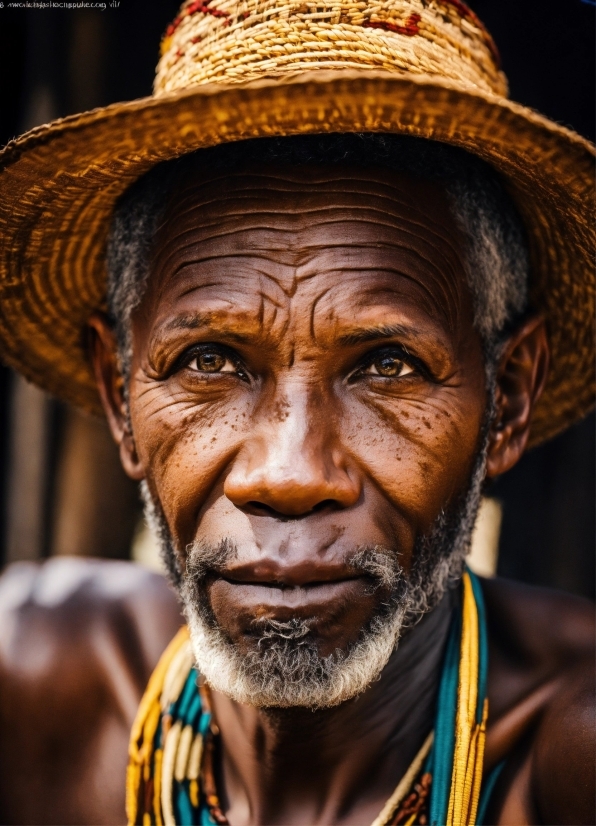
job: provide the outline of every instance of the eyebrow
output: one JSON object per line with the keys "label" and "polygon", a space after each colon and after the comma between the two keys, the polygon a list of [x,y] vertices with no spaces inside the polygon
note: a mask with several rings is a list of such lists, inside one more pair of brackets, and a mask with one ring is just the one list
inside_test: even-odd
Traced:
{"label": "eyebrow", "polygon": [[410,328],[397,324],[392,325],[382,325],[355,330],[349,333],[340,336],[338,340],[340,344],[348,346],[397,336],[411,338],[416,337],[414,331]]}
{"label": "eyebrow", "polygon": [[[337,342],[342,346],[350,346],[397,337],[404,339],[415,340],[419,338],[415,330],[410,327],[399,324],[392,324],[388,325],[377,325],[353,330],[338,337]],[[195,330],[212,327],[212,315],[198,312],[175,317],[163,325],[157,334],[156,339],[161,342],[167,334],[179,330]],[[247,345],[253,344],[258,336],[253,333],[242,333],[216,327],[213,331],[214,335],[223,337],[238,344]]]}
{"label": "eyebrow", "polygon": [[[213,318],[210,314],[198,313],[178,316],[164,324],[159,331],[158,338],[161,339],[170,332],[181,330],[195,330],[212,327]],[[241,344],[246,344],[251,342],[254,337],[249,334],[245,334],[223,329],[214,329],[214,333],[224,336],[229,339]]]}

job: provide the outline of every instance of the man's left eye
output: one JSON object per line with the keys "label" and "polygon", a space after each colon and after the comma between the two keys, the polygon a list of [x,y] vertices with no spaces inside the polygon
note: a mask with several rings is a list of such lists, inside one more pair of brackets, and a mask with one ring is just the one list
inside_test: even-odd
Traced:
{"label": "man's left eye", "polygon": [[188,363],[187,367],[192,371],[203,373],[233,373],[237,372],[237,368],[230,358],[217,351],[211,350],[202,352],[193,357]]}
{"label": "man's left eye", "polygon": [[401,378],[414,372],[414,370],[404,361],[395,356],[387,355],[383,355],[373,360],[363,369],[362,374],[372,376],[378,376],[390,378]]}

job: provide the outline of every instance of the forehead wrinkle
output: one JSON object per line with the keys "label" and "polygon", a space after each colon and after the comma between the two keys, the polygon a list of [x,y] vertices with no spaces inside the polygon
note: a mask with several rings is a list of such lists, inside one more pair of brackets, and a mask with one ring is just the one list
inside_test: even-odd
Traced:
{"label": "forehead wrinkle", "polygon": [[[266,280],[275,288],[270,294],[261,288],[255,294],[260,297],[260,307],[264,308],[265,302],[270,302],[276,309],[283,309],[284,303],[273,295],[278,289],[288,298],[293,297],[299,285],[315,278],[321,274],[321,268],[313,268],[317,257],[310,255],[307,263],[294,269],[287,267],[293,271],[286,274],[291,277],[291,283],[286,287],[280,278],[259,267],[243,275],[246,280],[257,276]],[[443,305],[428,285],[403,269],[396,266],[371,267],[355,266],[348,264],[341,267],[337,277],[341,278],[351,273],[357,275],[377,273],[388,273],[404,278],[413,283],[424,292],[432,305],[443,315],[447,314],[450,327],[453,322],[450,303],[446,300],[447,308]],[[213,256],[184,262],[171,274],[170,278],[185,277],[185,270],[194,266],[213,261],[221,261],[221,257]],[[212,281],[201,285],[191,284],[176,296],[181,298],[198,290],[221,286],[221,281]],[[453,287],[448,280],[441,277],[434,281],[442,292]],[[408,252],[416,258],[422,258],[426,265],[430,265],[433,272],[443,275],[440,269],[436,269],[432,263],[427,261],[415,250],[408,249]],[[262,260],[256,256],[233,256],[225,255],[226,260]],[[329,287],[316,299],[317,303],[331,291]],[[365,248],[378,250],[378,246],[370,244]],[[318,248],[327,252],[332,246]],[[314,319],[315,306],[313,305],[310,310]],[[455,289],[452,298],[455,300]]]}
{"label": "forehead wrinkle", "polygon": [[356,164],[347,163],[343,164],[301,163],[277,161],[265,164],[253,163],[250,168],[239,168],[231,172],[221,169],[217,170],[212,176],[195,173],[195,177],[180,186],[181,191],[194,186],[203,186],[215,183],[219,183],[223,180],[246,181],[270,181],[303,187],[305,185],[333,183],[343,181],[351,183],[355,181],[370,184],[375,173],[379,175],[379,183],[386,183],[386,177],[387,170],[383,167],[366,166],[365,177],[359,177],[364,170]]}
{"label": "forehead wrinkle", "polygon": [[[348,220],[377,224],[389,228],[401,230],[408,226],[421,230],[421,236],[430,234],[445,243],[452,253],[459,258],[459,251],[453,242],[455,225],[449,228],[434,220],[429,221],[428,213],[415,208],[411,203],[402,203],[392,199],[384,199],[375,192],[374,196],[375,200],[386,201],[388,206],[397,206],[407,210],[408,216],[395,209],[372,203],[312,204],[313,193],[308,193],[310,205],[277,204],[269,210],[262,207],[249,213],[245,209],[233,210],[216,210],[214,214],[210,212],[202,216],[200,222],[187,227],[180,226],[184,218],[192,218],[192,214],[203,207],[195,205],[186,212],[176,215],[175,225],[179,230],[171,237],[174,239],[182,237],[190,232],[215,228],[222,231],[202,236],[202,240],[209,240],[238,231],[237,226],[230,229],[222,228],[222,219],[246,222],[246,229],[267,229],[273,231],[283,231],[271,225],[271,219],[278,220],[281,215],[294,219],[321,213],[333,213],[327,223],[336,223]],[[293,230],[295,221],[293,219],[288,226],[288,230]],[[411,214],[417,212],[421,218],[415,220]],[[235,196],[229,199],[233,203],[240,199]],[[223,206],[221,197],[217,202],[217,206]],[[391,221],[387,218],[397,218],[398,222]],[[365,217],[368,212],[373,219]]]}
{"label": "forehead wrinkle", "polygon": [[[432,262],[425,253],[429,247],[436,250],[432,245],[424,244],[425,250],[418,249],[410,240],[414,238],[413,234],[404,232],[405,238],[393,240],[384,238],[375,240],[357,240],[352,244],[341,240],[325,239],[323,241],[309,244],[298,244],[298,249],[303,249],[309,261],[314,261],[318,255],[333,251],[345,251],[352,260],[361,251],[387,252],[395,254],[395,252],[404,253],[424,263],[425,267],[430,268],[434,274],[442,279],[446,276],[445,270],[449,270],[452,276],[448,281],[454,282],[457,275],[452,263],[445,256],[441,256],[443,267]],[[321,223],[319,227],[328,228],[329,224]],[[300,235],[311,231],[307,228]],[[307,264],[301,264],[299,268],[307,267]],[[370,265],[366,265],[366,269],[370,269]],[[359,269],[355,265],[352,269]],[[386,269],[393,269],[391,265]]]}
{"label": "forehead wrinkle", "polygon": [[[201,237],[197,239],[188,237],[197,233],[198,227],[181,228],[166,242],[165,247],[169,248],[177,242],[183,243],[185,249],[204,243],[213,243],[226,238],[233,242],[234,237],[243,236],[242,243],[244,249],[257,250],[262,253],[269,251],[263,249],[262,242],[252,247],[250,243],[250,233],[267,232],[272,238],[289,232],[294,234],[294,239],[280,241],[280,249],[296,251],[303,248],[316,249],[344,246],[346,244],[320,243],[307,243],[304,236],[312,233],[313,226],[295,227],[296,221],[292,220],[288,226],[271,226],[272,220],[279,222],[280,212],[267,213],[261,212],[248,216],[243,213],[234,214],[234,218],[243,219],[244,226],[237,226],[230,228],[222,227],[221,220],[204,223],[200,227]],[[408,238],[415,238],[418,242],[437,251],[454,276],[455,273],[454,261],[450,261],[451,255],[459,264],[463,263],[450,235],[446,236],[434,226],[424,225],[399,215],[400,223],[387,220],[387,213],[368,206],[357,207],[329,207],[287,212],[282,214],[304,221],[305,216],[334,212],[327,220],[319,218],[316,222],[317,229],[339,225],[348,222],[390,230]],[[214,228],[215,232],[203,234],[205,230]],[[366,246],[366,241],[359,241],[358,246]],[[181,254],[179,247],[173,254]],[[354,212],[361,213],[355,217]]]}
{"label": "forehead wrinkle", "polygon": [[[226,253],[219,255],[207,255],[186,260],[176,265],[176,268],[168,275],[172,278],[179,276],[185,277],[185,270],[192,267],[209,264],[213,262],[220,265],[222,261],[236,263],[261,262],[243,274],[240,270],[241,277],[245,278],[254,277],[263,277],[277,284],[275,277],[262,266],[263,259],[255,250],[253,255],[244,253],[232,254]],[[181,296],[195,289],[204,288],[208,286],[219,286],[221,283],[221,278],[211,284],[202,284],[191,286],[181,294]],[[286,269],[293,270],[291,266],[276,261],[275,263],[282,266],[286,266]],[[238,277],[239,271],[235,269],[233,274]],[[225,277],[225,272],[222,277]]]}
{"label": "forehead wrinkle", "polygon": [[[299,197],[315,198],[319,195],[336,195],[341,198],[367,196],[385,203],[394,204],[406,209],[410,214],[414,211],[424,218],[428,216],[428,210],[421,207],[417,196],[420,189],[433,189],[439,198],[432,199],[434,203],[442,201],[446,215],[452,223],[453,218],[444,189],[436,184],[408,177],[407,171],[401,181],[393,185],[387,178],[388,169],[375,170],[383,177],[370,179],[374,169],[367,169],[368,177],[357,178],[358,170],[350,168],[350,176],[345,178],[345,170],[336,170],[340,174],[321,176],[314,180],[304,180],[305,167],[301,167],[298,177],[275,175],[268,171],[259,174],[254,172],[226,174],[218,177],[216,181],[227,180],[234,183],[232,191],[225,191],[220,187],[214,192],[203,192],[206,182],[188,183],[182,191],[178,190],[178,200],[170,205],[169,211],[180,212],[225,204],[235,200],[260,199],[289,194]],[[271,181],[286,183],[283,187],[271,187]],[[197,202],[197,196],[202,194],[203,198]],[[416,187],[416,191],[412,193],[412,187]],[[336,186],[343,183],[344,187]]]}
{"label": "forehead wrinkle", "polygon": [[309,331],[311,339],[316,343],[318,343],[315,321],[316,311],[320,302],[326,297],[331,290],[330,288],[326,288],[318,295],[315,298],[311,303],[309,310]]}
{"label": "forehead wrinkle", "polygon": [[[292,282],[286,289],[277,277],[262,269],[251,270],[241,274],[243,282],[258,280],[252,287],[232,282],[227,284],[224,277],[213,277],[213,272],[207,272],[209,280],[197,284],[196,273],[187,276],[183,269],[192,267],[193,261],[179,268],[174,300],[181,301],[186,297],[195,293],[199,304],[198,308],[185,313],[181,310],[171,322],[166,321],[159,325],[165,334],[177,329],[198,329],[203,326],[212,325],[214,321],[227,315],[233,324],[248,316],[257,319],[262,327],[272,328],[282,311],[287,317],[289,310],[287,300],[295,291],[295,280],[292,272]],[[164,293],[174,280],[171,276],[160,292]],[[211,295],[201,296],[207,290],[216,290]],[[288,321],[282,321],[283,331],[288,328]],[[205,307],[205,301],[211,309],[200,309],[201,302]],[[234,273],[237,279],[239,270],[235,269]],[[253,260],[262,261],[256,255]],[[210,263],[210,259],[206,259],[206,263]],[[242,301],[248,297],[249,301]]]}
{"label": "forehead wrinkle", "polygon": [[[306,182],[291,188],[278,188],[265,185],[247,187],[243,189],[236,186],[233,190],[220,190],[203,192],[201,188],[187,191],[184,195],[173,198],[167,206],[166,221],[171,213],[179,213],[183,215],[196,209],[218,208],[222,205],[236,201],[259,200],[263,199],[289,201],[291,196],[292,201],[306,198],[310,199],[323,196],[333,195],[339,198],[365,197],[399,205],[424,213],[412,198],[405,198],[403,190],[376,182],[376,189],[369,185],[362,187],[354,187],[354,180],[346,181],[347,187],[331,187],[318,184],[314,187]],[[202,194],[202,199],[196,197]]]}
{"label": "forehead wrinkle", "polygon": [[[334,212],[328,218],[317,221],[317,228],[321,227],[345,224],[358,224],[367,227],[382,228],[421,240],[427,245],[432,243],[432,239],[438,240],[440,244],[434,244],[435,248],[443,243],[451,253],[459,260],[459,254],[457,249],[453,244],[449,235],[444,235],[433,226],[424,225],[401,215],[394,215],[370,205],[354,205],[322,209],[305,210],[297,214],[306,215]],[[299,230],[299,234],[311,231],[313,227],[309,226]],[[400,221],[387,220],[393,217]]]}
{"label": "forehead wrinkle", "polygon": [[[348,165],[344,166],[336,165],[329,166],[303,164],[299,165],[291,164],[285,167],[278,165],[277,171],[269,166],[260,169],[240,170],[230,173],[224,171],[216,178],[191,180],[178,189],[177,194],[182,201],[205,189],[208,194],[217,183],[215,200],[219,199],[225,190],[221,185],[222,180],[232,185],[228,191],[232,195],[236,193],[255,191],[261,193],[269,191],[276,193],[298,193],[313,194],[312,190],[344,194],[348,192],[363,194],[379,195],[379,190],[389,190],[395,200],[396,195],[403,197],[404,190],[422,187],[444,193],[444,189],[440,185],[409,174],[406,169],[402,174],[384,167],[367,167],[365,171],[357,166]],[[393,176],[395,183],[390,180]]]}
{"label": "forehead wrinkle", "polygon": [[[443,277],[443,273],[430,264],[434,273],[438,273],[441,277],[433,279],[433,284],[443,295],[445,299],[443,303],[433,289],[422,279],[398,266],[385,265],[376,267],[369,265],[352,265],[348,264],[343,266],[338,271],[338,278],[341,279],[340,284],[345,285],[347,276],[353,274],[357,277],[362,275],[385,274],[402,278],[415,285],[418,290],[422,292],[436,311],[446,319],[449,328],[452,332],[458,317],[456,289],[450,280]],[[301,273],[298,269],[297,276],[298,280],[302,283],[315,278],[320,274],[321,269],[314,269]],[[377,299],[380,293],[391,292],[387,286],[381,291],[376,287],[372,296]],[[416,251],[412,249],[411,253],[414,257],[422,258]],[[361,291],[361,296],[368,294],[369,290],[365,288]],[[314,262],[310,261],[306,266],[310,268]],[[424,261],[427,266],[430,262]],[[327,271],[333,272],[333,269]]]}
{"label": "forehead wrinkle", "polygon": [[[441,245],[432,244],[432,240],[410,230],[407,226],[396,227],[390,223],[365,219],[362,223],[397,231],[402,237],[393,242],[389,238],[381,241],[357,241],[357,249],[376,250],[385,248],[390,251],[393,249],[423,263],[423,270],[432,276],[434,283],[443,294],[445,306],[441,305],[426,286],[402,268],[382,267],[386,270],[392,270],[397,274],[415,281],[420,286],[430,295],[435,305],[446,314],[451,328],[456,325],[459,314],[459,282],[465,291],[470,291],[463,271],[460,276],[456,263],[441,249]],[[335,243],[328,240],[324,243],[312,245],[311,249],[326,252],[333,249],[345,249],[349,251],[351,248],[340,242]],[[423,240],[424,250],[430,249],[439,254],[441,261],[438,265],[427,255],[413,244],[405,243],[405,239]],[[343,264],[341,269],[343,274],[352,270],[356,272],[365,268]],[[448,250],[454,254],[458,263],[462,263],[454,248],[449,243]],[[298,272],[301,281],[313,276],[307,272]],[[312,265],[314,256],[310,255],[310,260],[299,267],[305,269]],[[318,227],[324,227],[337,222],[318,222]],[[376,268],[369,266],[365,267],[370,272]],[[303,232],[309,232],[311,228],[306,228]],[[437,236],[442,240],[442,236]]]}
{"label": "forehead wrinkle", "polygon": [[[263,248],[238,253],[227,250],[218,251],[210,251],[200,254],[201,241],[194,241],[181,249],[168,243],[150,265],[150,284],[161,298],[173,281],[180,279],[192,278],[193,274],[185,272],[196,266],[207,265],[207,274],[212,280],[199,284],[191,284],[178,293],[176,297],[181,298],[195,290],[220,286],[222,278],[219,274],[213,272],[213,268],[208,267],[209,264],[221,265],[221,261],[227,261],[234,266],[234,276],[240,274],[245,278],[258,276],[266,279],[279,289],[280,285],[276,279],[263,264],[267,257],[279,267],[291,268],[281,260],[275,262],[269,251]],[[251,264],[243,274],[242,268],[238,264]],[[280,249],[288,246],[280,244]]]}
{"label": "forehead wrinkle", "polygon": [[[226,238],[231,240],[236,236],[243,236],[242,250],[248,258],[248,253],[270,254],[272,250],[263,246],[262,239],[251,245],[250,233],[266,232],[269,236],[286,235],[289,231],[294,235],[293,239],[284,238],[278,249],[295,251],[304,251],[303,260],[309,256],[311,251],[329,250],[340,248],[375,248],[383,246],[404,250],[429,263],[411,244],[405,244],[403,239],[375,241],[358,240],[352,247],[344,241],[338,242],[332,240],[316,241],[306,238],[313,230],[312,226],[302,227],[300,229],[256,226],[253,222],[251,226],[237,227],[225,231],[217,224],[219,231],[208,236],[190,240],[189,236],[196,232],[195,228],[181,230],[166,243],[166,250],[155,262],[166,266],[174,258],[192,254],[193,258],[187,259],[174,270],[174,274],[187,263],[194,263],[223,258],[243,257],[242,253],[238,257],[236,250],[232,251],[226,249],[219,253],[197,256],[196,247],[205,244],[211,244]],[[433,237],[442,241],[446,240],[431,229],[426,236],[413,230],[406,221],[400,227],[385,221],[373,220],[368,216],[361,216],[355,221],[351,215],[352,222],[365,226],[388,229],[408,239],[414,239],[439,253],[447,268],[455,275],[454,262],[450,260],[450,256],[440,250],[441,245],[433,244]],[[317,230],[341,225],[350,222],[340,215],[317,221]],[[183,248],[171,246],[184,239],[189,239]],[[448,251],[457,256],[455,249],[448,245]],[[442,270],[431,264],[437,273],[442,274]],[[310,213],[300,213],[300,217]],[[251,216],[252,223],[256,216]]]}
{"label": "forehead wrinkle", "polygon": [[[443,272],[414,249],[406,248],[409,255],[424,262],[426,269],[434,275],[435,291],[421,279],[399,267],[386,265],[380,267],[344,264],[338,272],[338,282],[351,274],[359,276],[365,273],[391,274],[405,279],[411,282],[426,295],[427,299],[437,312],[446,318],[449,328],[453,328],[456,322],[457,312],[451,312],[455,308],[456,292],[455,286],[449,278],[445,278]],[[287,276],[291,276],[291,282],[286,286],[278,274],[272,275],[260,265],[241,275],[245,281],[258,277],[266,280],[273,289],[266,292],[262,287],[253,292],[259,299],[259,311],[264,322],[265,304],[269,303],[276,308],[275,312],[284,308],[284,302],[276,296],[278,290],[287,298],[291,298],[295,293],[300,283],[305,283],[321,274],[321,267],[315,267],[317,254],[344,246],[339,244],[321,246],[312,251],[305,251],[304,256],[308,258],[307,262],[294,268],[288,267]],[[180,263],[168,278],[173,279],[186,277],[185,271],[196,265],[222,261],[221,256],[211,256]],[[199,284],[192,283],[178,293],[176,298],[181,299],[195,291],[222,286],[222,281],[218,279]],[[234,255],[225,255],[226,260],[240,261],[263,264],[260,256]],[[311,331],[315,338],[314,319],[318,304],[332,289],[326,288],[309,310],[311,317]],[[378,251],[380,245],[368,244],[364,249]],[[445,297],[445,301],[441,302],[436,293],[437,288]],[[239,274],[237,269],[234,276]]]}
{"label": "forehead wrinkle", "polygon": [[[212,205],[225,215],[200,215],[202,237],[196,240],[197,226],[184,226],[185,220],[191,220],[197,209],[197,186],[189,185],[177,206],[183,223],[171,221],[175,228],[174,241],[166,241],[167,252],[160,263],[171,265],[175,260],[174,275],[183,272],[186,266],[226,257],[232,259],[237,258],[229,252],[198,257],[180,263],[179,259],[187,256],[190,248],[227,239],[235,246],[240,238],[245,251],[248,246],[256,254],[250,258],[266,257],[283,267],[286,263],[260,240],[250,238],[251,233],[267,232],[270,241],[290,232],[295,237],[278,242],[281,251],[300,252],[299,260],[286,265],[306,270],[309,262],[321,252],[347,247],[345,243],[324,242],[315,243],[308,237],[313,231],[312,215],[317,216],[316,231],[349,222],[397,233],[401,236],[393,246],[409,257],[413,256],[421,260],[443,299],[443,303],[425,285],[424,289],[434,305],[438,304],[450,327],[454,327],[458,315],[457,262],[461,264],[461,257],[454,243],[455,232],[449,232],[444,222],[420,209],[416,198],[406,198],[402,188],[383,181],[355,178],[353,172],[348,179],[344,173],[322,175],[318,169],[318,184],[326,181],[325,194],[336,193],[344,203],[340,205],[287,203],[287,195],[292,194],[299,201],[316,198],[312,181],[304,182],[302,174],[296,173],[295,181],[290,174],[235,175],[233,180],[246,188],[229,193],[206,192],[204,183],[199,190],[210,214]],[[227,205],[266,196],[269,201],[281,193],[284,197],[274,211],[259,210],[247,216],[246,211],[223,209]],[[278,277],[272,277],[265,267],[255,267],[255,272],[274,282],[288,296],[295,292],[298,280],[305,280],[313,276],[302,271],[287,289]],[[441,260],[438,265],[433,262],[418,249],[429,246]],[[276,187],[255,190],[254,182],[262,183],[263,179]],[[358,196],[372,196],[373,203],[352,203]],[[379,243],[359,241],[358,248],[377,248]],[[416,238],[418,250],[403,242],[404,238]],[[296,219],[309,221],[310,226],[296,228]],[[281,214],[290,219],[283,228],[278,227]],[[172,250],[170,244],[183,244],[183,250]],[[222,225],[231,221],[236,224],[232,227]],[[225,173],[219,179],[231,179]],[[408,210],[406,217],[399,208]],[[341,183],[347,184],[348,189],[341,188]],[[345,265],[342,272],[351,271]],[[326,212],[329,217],[320,219]]]}
{"label": "forehead wrinkle", "polygon": [[[284,308],[284,303],[282,299],[277,297],[276,293],[280,292],[285,298],[291,297],[296,293],[297,282],[293,268],[285,267],[292,272],[287,273],[292,279],[290,286],[285,287],[278,274],[274,275],[258,266],[246,272],[235,270],[234,277],[240,277],[244,280],[259,278],[260,286],[251,293],[262,300],[260,302],[268,302],[275,307],[276,311]],[[181,299],[194,292],[210,288],[221,288],[224,284],[226,275],[224,274],[214,281],[198,284],[194,282],[195,273],[186,274],[184,270],[193,268],[195,265],[208,264],[214,261],[219,263],[222,259],[219,255],[200,259],[183,262],[168,278],[173,279],[177,277],[183,280],[187,279],[191,281],[186,288],[181,289],[176,295],[177,299]],[[224,260],[251,261],[263,261],[258,256],[238,255],[231,256],[226,255]],[[266,280],[273,289],[269,293],[262,285],[262,280]],[[237,288],[237,292],[243,292]]]}
{"label": "forehead wrinkle", "polygon": [[[372,309],[380,304],[391,306],[397,311],[401,303],[396,301],[396,291],[385,285],[382,289],[374,288],[370,290],[365,288],[360,294],[358,306],[363,309],[367,308]],[[433,324],[438,324],[438,316],[443,317],[444,321],[442,325],[449,333],[453,333],[450,317],[446,315],[441,304],[437,300],[436,296],[424,285],[408,275],[402,276],[412,282],[421,290],[429,305],[428,309],[423,309]],[[324,298],[331,290],[329,289],[319,296],[317,303],[318,307]],[[369,305],[364,305],[364,298],[371,293],[372,300]],[[337,324],[337,316],[332,305],[331,310],[331,316],[335,318]],[[314,325],[312,334],[316,339],[316,331]],[[313,312],[313,325],[317,324]],[[326,308],[322,307],[320,312],[326,312]],[[387,274],[387,270],[378,271]],[[397,296],[399,300],[399,292]]]}

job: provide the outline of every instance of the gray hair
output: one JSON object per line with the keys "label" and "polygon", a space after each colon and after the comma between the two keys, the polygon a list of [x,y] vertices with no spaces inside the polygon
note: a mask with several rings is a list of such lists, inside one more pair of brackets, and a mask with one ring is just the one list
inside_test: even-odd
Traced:
{"label": "gray hair", "polygon": [[529,265],[526,238],[521,220],[495,171],[481,160],[461,149],[432,141],[402,136],[367,134],[348,134],[254,139],[201,150],[156,166],[128,189],[116,206],[108,241],[108,309],[117,337],[121,367],[126,384],[129,377],[132,353],[131,332],[131,315],[141,301],[148,277],[153,239],[177,184],[199,170],[208,170],[210,177],[228,175],[252,162],[295,164],[349,164],[365,167],[386,167],[441,184],[448,195],[454,216],[463,233],[466,245],[467,278],[474,304],[474,323],[483,343],[489,381],[504,337],[526,310]]}

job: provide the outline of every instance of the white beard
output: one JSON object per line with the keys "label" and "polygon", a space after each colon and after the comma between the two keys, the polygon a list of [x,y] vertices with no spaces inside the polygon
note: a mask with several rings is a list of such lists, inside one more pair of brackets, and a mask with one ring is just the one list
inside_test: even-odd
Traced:
{"label": "white beard", "polygon": [[345,651],[338,650],[327,657],[321,657],[309,634],[309,622],[295,619],[284,623],[272,621],[258,623],[259,640],[248,652],[241,652],[218,625],[200,585],[206,569],[213,563],[212,570],[234,553],[232,545],[224,540],[218,548],[205,548],[195,542],[187,548],[186,573],[181,572],[168,526],[159,503],[152,498],[145,482],[140,483],[147,521],[159,540],[163,557],[182,603],[189,627],[191,642],[198,669],[211,687],[238,702],[260,707],[295,707],[324,708],[334,706],[356,697],[380,677],[403,632],[436,606],[449,586],[460,579],[470,545],[484,481],[488,427],[484,430],[482,447],[478,452],[468,488],[455,510],[449,514],[441,513],[430,532],[416,541],[411,571],[406,578],[394,551],[385,548],[360,550],[354,557],[368,553],[369,567],[363,566],[380,584],[391,584],[391,596],[362,631],[358,640]]}
{"label": "white beard", "polygon": [[[260,707],[300,707],[319,708],[335,706],[360,694],[379,676],[396,646],[404,621],[405,605],[397,606],[390,616],[373,622],[365,635],[345,653],[337,652],[325,658],[319,656],[315,646],[306,644],[300,625],[293,628],[281,623],[275,629],[269,625],[256,648],[245,654],[241,653],[219,628],[211,625],[193,605],[186,605],[191,641],[198,668],[212,688],[223,693],[238,702]],[[263,641],[269,644],[261,648]]]}

